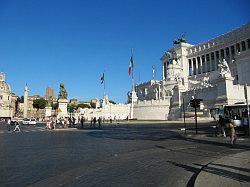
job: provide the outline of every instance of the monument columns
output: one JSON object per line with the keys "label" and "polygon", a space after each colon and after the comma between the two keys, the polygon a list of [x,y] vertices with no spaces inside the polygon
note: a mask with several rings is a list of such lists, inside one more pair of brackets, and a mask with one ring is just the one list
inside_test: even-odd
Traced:
{"label": "monument columns", "polygon": [[26,83],[24,90],[24,101],[23,116],[25,118],[27,118],[28,106],[28,87]]}

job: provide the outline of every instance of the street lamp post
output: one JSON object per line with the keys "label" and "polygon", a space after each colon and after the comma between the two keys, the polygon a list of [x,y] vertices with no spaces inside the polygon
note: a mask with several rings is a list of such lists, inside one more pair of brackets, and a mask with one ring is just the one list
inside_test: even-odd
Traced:
{"label": "street lamp post", "polygon": [[185,101],[183,96],[183,116],[184,122],[185,134],[186,136],[186,127],[185,114],[185,102],[184,104]]}

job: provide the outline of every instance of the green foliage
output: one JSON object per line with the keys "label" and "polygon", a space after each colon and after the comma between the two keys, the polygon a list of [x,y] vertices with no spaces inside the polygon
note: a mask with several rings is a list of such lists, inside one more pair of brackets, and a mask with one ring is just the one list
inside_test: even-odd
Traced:
{"label": "green foliage", "polygon": [[22,96],[20,97],[18,97],[17,100],[18,103],[24,103],[24,97]]}
{"label": "green foliage", "polygon": [[69,113],[73,113],[75,109],[76,110],[77,109],[77,105],[71,104],[67,106],[67,110]]}
{"label": "green foliage", "polygon": [[90,105],[86,104],[79,104],[78,103],[77,108],[90,108]]}
{"label": "green foliage", "polygon": [[91,108],[96,108],[96,103],[91,103],[90,102]]}
{"label": "green foliage", "polygon": [[110,103],[115,104],[117,103],[112,100],[109,100]]}
{"label": "green foliage", "polygon": [[52,103],[51,106],[53,110],[57,110],[58,108],[58,103]]}
{"label": "green foliage", "polygon": [[39,99],[37,99],[33,101],[33,107],[37,109],[37,110],[42,109],[44,109],[46,107],[47,103],[47,101],[45,99],[41,98]]}

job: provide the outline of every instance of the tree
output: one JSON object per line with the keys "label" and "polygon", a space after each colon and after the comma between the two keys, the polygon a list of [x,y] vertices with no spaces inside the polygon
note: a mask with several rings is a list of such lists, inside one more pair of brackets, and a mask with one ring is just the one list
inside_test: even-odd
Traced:
{"label": "tree", "polygon": [[42,109],[44,109],[46,107],[47,103],[47,101],[45,99],[41,98],[39,99],[37,99],[33,101],[33,107],[37,109],[37,110]]}
{"label": "tree", "polygon": [[52,103],[51,106],[53,110],[57,110],[58,108],[58,103]]}
{"label": "tree", "polygon": [[24,96],[20,96],[22,97],[18,97],[17,100],[18,103],[24,103]]}
{"label": "tree", "polygon": [[75,109],[76,110],[77,109],[77,105],[71,104],[67,106],[67,110],[69,113],[73,113]]}
{"label": "tree", "polygon": [[115,104],[117,103],[112,100],[109,100],[110,103]]}
{"label": "tree", "polygon": [[96,108],[96,103],[92,103],[91,101],[90,106],[91,104],[91,108]]}
{"label": "tree", "polygon": [[77,108],[90,108],[90,105],[86,104],[79,104],[78,103]]}

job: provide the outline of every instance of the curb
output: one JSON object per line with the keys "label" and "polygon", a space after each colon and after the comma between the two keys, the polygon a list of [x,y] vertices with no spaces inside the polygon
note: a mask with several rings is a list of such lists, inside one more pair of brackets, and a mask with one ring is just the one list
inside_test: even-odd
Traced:
{"label": "curb", "polygon": [[210,163],[203,167],[196,179],[194,185],[196,187],[205,186],[209,187],[232,186],[250,186],[250,151],[247,151],[243,152],[227,156],[225,156]]}

